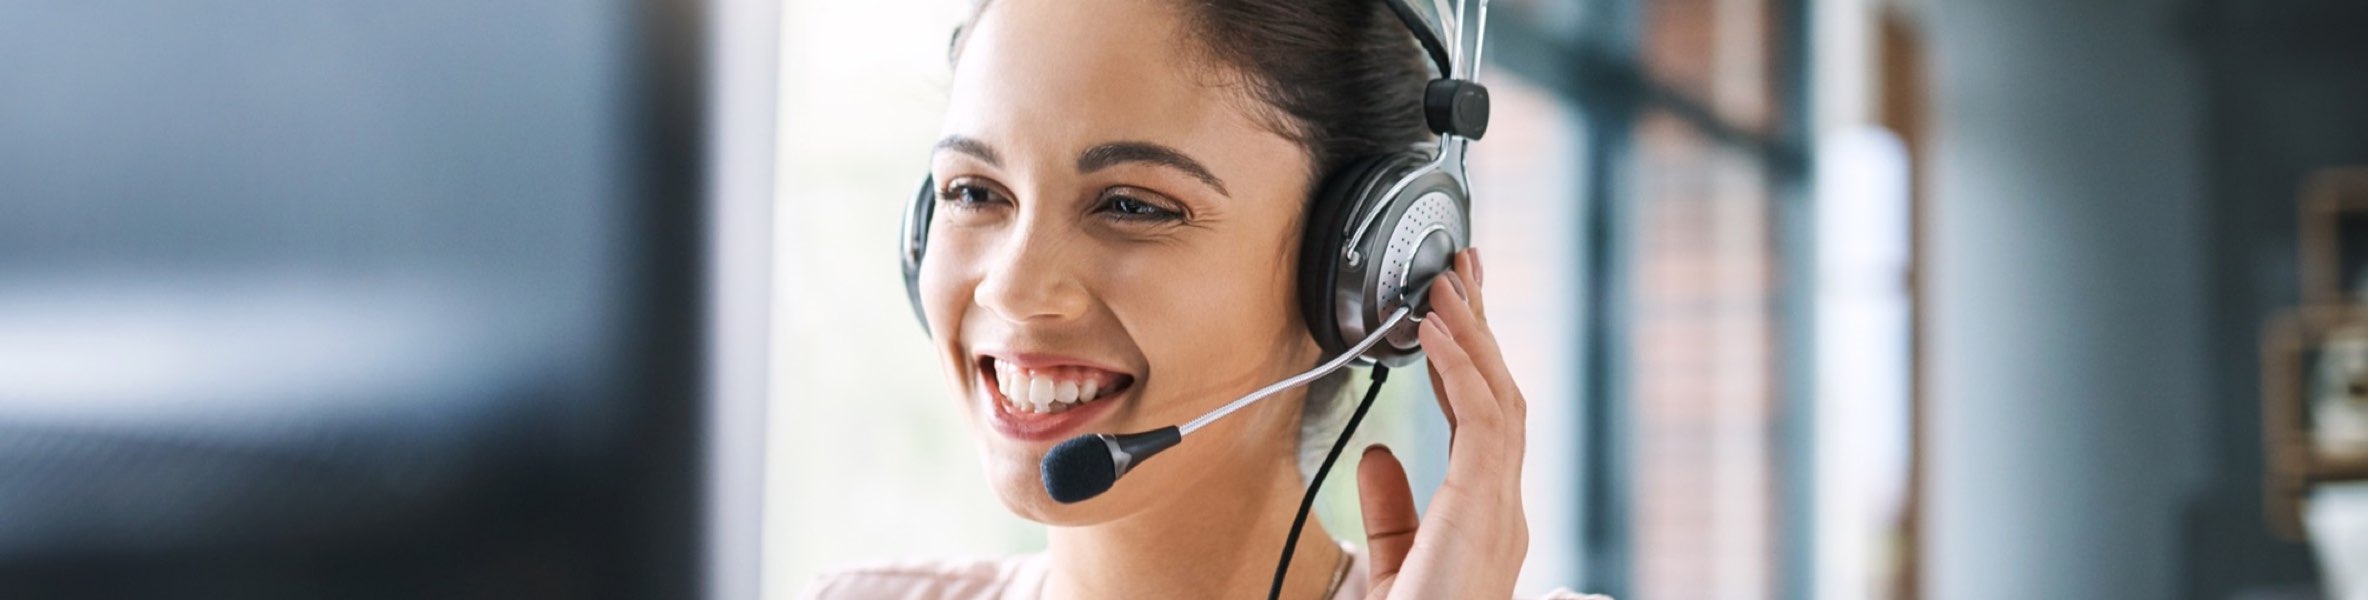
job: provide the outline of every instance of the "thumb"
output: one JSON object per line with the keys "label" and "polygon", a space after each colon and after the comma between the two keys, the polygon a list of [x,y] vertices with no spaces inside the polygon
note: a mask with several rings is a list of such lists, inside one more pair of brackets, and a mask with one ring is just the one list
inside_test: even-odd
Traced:
{"label": "thumb", "polygon": [[1385,446],[1377,444],[1364,450],[1358,469],[1359,494],[1371,565],[1370,574],[1376,587],[1394,577],[1399,571],[1414,544],[1419,518],[1403,466]]}

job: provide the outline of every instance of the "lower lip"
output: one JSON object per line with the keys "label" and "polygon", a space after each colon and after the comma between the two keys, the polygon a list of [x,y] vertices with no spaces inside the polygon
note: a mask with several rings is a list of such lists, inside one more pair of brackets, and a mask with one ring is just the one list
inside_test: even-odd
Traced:
{"label": "lower lip", "polygon": [[1106,395],[1078,405],[1059,413],[1014,413],[996,391],[992,380],[983,372],[977,377],[983,394],[992,411],[991,425],[999,433],[1007,437],[1027,442],[1044,442],[1066,439],[1081,430],[1088,423],[1105,412],[1120,398],[1133,390],[1121,390],[1116,394]]}

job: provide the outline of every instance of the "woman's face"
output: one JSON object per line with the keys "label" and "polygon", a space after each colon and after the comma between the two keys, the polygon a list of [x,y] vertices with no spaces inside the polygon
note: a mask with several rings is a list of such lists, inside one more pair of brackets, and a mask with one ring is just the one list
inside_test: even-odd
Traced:
{"label": "woman's face", "polygon": [[1297,316],[1294,285],[1301,215],[1309,189],[1309,159],[1298,145],[1268,127],[1235,79],[1200,59],[1177,8],[1162,0],[996,0],[972,26],[955,70],[947,122],[930,168],[939,197],[920,280],[925,312],[960,402],[983,444],[986,474],[1006,504],[1021,516],[1056,526],[1104,522],[1151,505],[1230,485],[1251,473],[1270,478],[1276,465],[1293,465],[1299,409],[1297,393],[1258,404],[1198,432],[1095,499],[1073,505],[1054,504],[1040,487],[1039,462],[1051,445],[1084,433],[1129,433],[1178,424],[1313,364],[1319,353]]}

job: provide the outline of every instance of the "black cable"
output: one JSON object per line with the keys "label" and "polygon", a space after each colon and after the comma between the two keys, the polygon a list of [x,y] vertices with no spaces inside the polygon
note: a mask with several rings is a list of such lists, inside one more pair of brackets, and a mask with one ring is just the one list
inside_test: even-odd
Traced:
{"label": "black cable", "polygon": [[1304,526],[1321,485],[1353,434],[1377,397],[1378,392],[1387,376],[1388,368],[1377,364],[1372,369],[1368,389],[1316,472],[1303,497],[1285,543],[1270,589],[1269,600],[1279,600],[1289,567]]}

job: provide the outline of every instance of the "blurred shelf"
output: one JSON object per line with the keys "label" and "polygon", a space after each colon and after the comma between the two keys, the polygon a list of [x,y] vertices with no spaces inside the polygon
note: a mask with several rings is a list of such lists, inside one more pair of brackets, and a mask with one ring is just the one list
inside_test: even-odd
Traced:
{"label": "blurred shelf", "polygon": [[2350,457],[2339,459],[2316,459],[2304,470],[2304,478],[2307,483],[2312,484],[2368,481],[2368,457]]}

